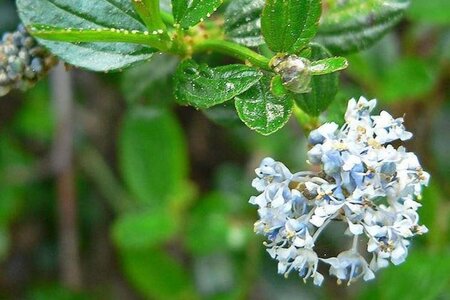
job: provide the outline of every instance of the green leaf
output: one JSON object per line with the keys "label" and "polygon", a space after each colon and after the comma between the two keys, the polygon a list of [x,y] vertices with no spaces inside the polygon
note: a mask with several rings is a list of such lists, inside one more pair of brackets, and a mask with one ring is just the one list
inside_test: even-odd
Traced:
{"label": "green leaf", "polygon": [[380,100],[392,102],[413,99],[417,99],[426,95],[432,91],[437,81],[436,73],[426,60],[414,57],[405,57],[398,61],[394,64],[389,66],[385,71],[381,80],[380,92],[381,94]]}
{"label": "green leaf", "polygon": [[348,67],[348,63],[346,59],[342,57],[331,57],[333,58],[328,58],[312,62],[309,71],[310,71],[312,75],[322,75],[331,73],[339,71],[344,69]]}
{"label": "green leaf", "polygon": [[44,300],[52,299],[61,300],[89,300],[95,297],[92,295],[88,295],[84,293],[76,292],[66,287],[61,286],[55,283],[39,283],[38,285],[34,284],[27,290],[27,296],[23,299]]}
{"label": "green leaf", "polygon": [[152,32],[132,30],[133,31],[115,28],[100,28],[94,29],[72,28],[63,28],[45,25],[34,24],[29,27],[30,33],[36,37],[54,41],[73,42],[79,43],[86,42],[115,42],[132,43],[144,45],[161,49],[166,47],[163,37],[163,34],[156,31]]}
{"label": "green leaf", "polygon": [[379,273],[380,278],[372,284],[366,286],[358,298],[370,300],[382,299],[387,300],[407,299],[416,300],[423,300],[446,299],[450,290],[450,286],[448,278],[448,271],[450,268],[450,256],[448,252],[436,253],[430,253],[416,248],[411,250],[411,253],[403,264],[399,266],[391,266]]}
{"label": "green leaf", "polygon": [[282,96],[286,94],[288,92],[285,87],[282,80],[281,75],[277,75],[273,77],[270,84],[270,89],[273,95],[274,94],[276,96]]}
{"label": "green leaf", "polygon": [[263,77],[260,81],[247,91],[235,98],[235,105],[239,116],[244,123],[250,128],[261,134],[266,135],[272,134],[284,126],[287,122],[292,112],[293,105],[293,101],[291,97],[286,95],[281,97],[273,95],[270,89],[270,77]]}
{"label": "green leaf", "polygon": [[163,55],[154,55],[150,61],[150,62],[138,65],[123,72],[121,84],[122,93],[128,103],[145,102],[153,105],[158,104],[165,105],[174,103],[171,83],[173,75],[180,60],[175,56]]}
{"label": "green leaf", "polygon": [[182,189],[187,173],[187,160],[186,147],[181,128],[177,121],[171,113],[165,110],[147,109],[140,107],[126,115],[123,123],[119,141],[119,157],[122,176],[131,192],[140,202],[152,207],[161,207]]}
{"label": "green leaf", "polygon": [[172,0],[172,8],[176,23],[180,25],[181,27],[186,29],[195,25],[211,15],[223,2],[223,0]]}
{"label": "green leaf", "polygon": [[219,125],[225,127],[230,128],[241,127],[242,123],[238,116],[236,112],[234,101],[229,101],[222,104],[203,110],[202,111],[207,118]]}
{"label": "green leaf", "polygon": [[196,299],[193,286],[185,269],[175,260],[160,250],[151,248],[149,249],[121,251],[122,264],[126,277],[139,293],[146,299],[178,300],[181,299]]}
{"label": "green leaf", "polygon": [[9,225],[19,216],[22,211],[24,197],[23,192],[23,184],[19,184],[12,182],[15,178],[22,179],[23,175],[23,167],[29,167],[25,155],[21,152],[21,148],[16,146],[5,131],[0,134],[0,218],[0,261],[3,261],[7,257],[10,247]]}
{"label": "green leaf", "polygon": [[316,39],[317,42],[323,45],[335,55],[340,55],[364,49],[369,47],[384,36],[390,29],[398,23],[409,4],[409,0],[362,0],[334,1],[328,0],[329,9],[323,14]]}
{"label": "green leaf", "polygon": [[161,30],[165,31],[167,29],[161,17],[160,9],[161,11],[160,0],[131,0],[133,6],[149,30],[153,31],[154,30]]}
{"label": "green leaf", "polygon": [[194,254],[199,255],[203,255],[211,253],[215,251],[223,250],[225,246],[230,225],[227,214],[229,211],[227,200],[219,193],[213,193],[200,200],[200,202],[193,210],[190,215],[190,219],[186,234],[186,247]]}
{"label": "green leaf", "polygon": [[263,75],[257,68],[237,64],[211,68],[206,65],[199,65],[192,60],[185,60],[180,65],[177,70],[175,77],[175,95],[179,103],[187,105],[191,105],[197,108],[208,108],[222,103],[231,99],[247,90],[257,82],[258,82]]}
{"label": "green leaf", "polygon": [[[342,126],[345,122],[345,114],[349,99],[353,98],[354,93],[349,95],[347,90],[343,89],[340,89],[337,94],[336,98],[328,107],[326,113],[326,122],[333,122],[338,124]],[[361,94],[360,92],[359,95]]]}
{"label": "green leaf", "polygon": [[[61,28],[81,28],[86,29],[109,28],[117,28],[130,31],[135,30],[144,32],[146,28],[141,22],[138,15],[134,12],[130,0],[82,0],[76,1],[54,0],[16,0],[17,5],[21,19],[25,25],[29,26],[33,24],[46,24]],[[53,53],[69,64],[95,71],[110,71],[125,68],[138,62],[147,60],[151,57],[154,50],[150,47],[125,43],[72,43],[51,41],[40,39],[39,41]]]}
{"label": "green leaf", "polygon": [[225,32],[227,38],[237,43],[250,47],[256,47],[264,44],[264,40],[261,34],[261,13],[265,3],[265,0],[235,0],[228,6],[225,12]]}
{"label": "green leaf", "polygon": [[49,85],[46,80],[40,82],[31,89],[26,92],[24,96],[24,101],[20,109],[15,117],[14,126],[15,134],[42,143],[42,142],[50,144],[54,140],[55,124],[54,120],[55,115],[51,105],[50,106],[48,100],[50,96]]}
{"label": "green leaf", "polygon": [[[317,116],[327,108],[334,99],[338,89],[338,72],[329,74],[317,76],[313,76],[311,82],[311,92],[300,94],[294,94],[296,104],[305,112],[312,116]],[[332,55],[324,48],[317,45],[312,45],[312,60],[323,59]]]}
{"label": "green leaf", "polygon": [[424,237],[435,249],[445,249],[450,241],[449,236],[447,233],[448,225],[444,226],[442,225],[446,223],[445,219],[447,219],[447,225],[449,220],[446,214],[441,214],[441,208],[444,204],[446,200],[445,193],[439,185],[438,185],[434,179],[429,186],[425,188],[422,194],[422,198],[420,202],[423,204],[419,211],[421,223],[426,225],[429,231]]}
{"label": "green leaf", "polygon": [[407,12],[408,17],[413,20],[423,22],[440,25],[450,25],[450,2],[447,0],[415,0],[411,2],[411,5]]}
{"label": "green leaf", "polygon": [[261,22],[262,33],[266,42],[270,49],[276,52],[294,52],[302,48],[309,43],[316,33],[321,12],[321,1],[317,0],[267,0],[262,13]]}
{"label": "green leaf", "polygon": [[115,243],[120,249],[140,249],[157,246],[169,240],[176,233],[178,225],[171,212],[164,210],[146,211],[142,212],[128,213],[120,217],[115,222],[112,228],[112,236]]}
{"label": "green leaf", "polygon": [[[6,227],[18,216],[21,211],[22,203],[23,203],[22,196],[23,198],[22,192],[18,187],[14,187],[9,184],[1,182],[0,187],[2,192],[0,195],[0,227]],[[1,177],[7,177],[3,175],[5,174],[1,174]]]}

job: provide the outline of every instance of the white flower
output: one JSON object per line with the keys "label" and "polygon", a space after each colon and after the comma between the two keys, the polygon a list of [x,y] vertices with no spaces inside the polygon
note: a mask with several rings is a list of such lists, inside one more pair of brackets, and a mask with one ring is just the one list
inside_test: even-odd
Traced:
{"label": "white flower", "polygon": [[287,179],[293,176],[292,175],[285,165],[279,162],[274,161],[272,158],[266,158],[262,160],[262,161],[259,167],[255,171],[258,177],[253,180],[252,185],[255,188],[260,192],[264,191],[264,190],[270,183],[275,182],[282,182]]}
{"label": "white flower", "polygon": [[299,248],[292,246],[288,248],[279,248],[274,251],[271,251],[271,256],[279,260],[278,267],[278,273],[283,274],[286,278],[293,269],[298,272],[299,276],[303,278],[305,282],[308,278],[312,277],[315,285],[321,285],[324,278],[322,274],[317,271],[319,260],[318,256],[313,250],[306,248]]}
{"label": "white flower", "polygon": [[340,253],[336,258],[323,259],[321,260],[331,265],[330,270],[330,274],[336,276],[339,284],[342,280],[348,281],[348,285],[354,281],[362,277],[366,281],[373,279],[375,276],[373,272],[364,258],[357,252],[353,249]]}
{"label": "white flower", "polygon": [[[407,140],[413,136],[404,129],[402,117],[395,119],[389,114],[383,111],[377,116],[371,116],[377,100],[367,100],[362,97],[358,100],[350,99],[345,117],[346,123],[341,127],[334,123],[326,123],[310,133],[309,140],[313,146],[308,152],[308,163],[321,167],[321,172],[299,172],[292,174],[285,165],[270,158],[265,158],[256,170],[257,178],[253,180],[252,184],[260,194],[250,198],[250,203],[258,206],[259,219],[255,224],[255,232],[264,235],[269,240],[265,244],[271,257],[278,260],[278,271],[286,276],[295,269],[303,279],[312,277],[316,286],[323,282],[323,276],[317,272],[318,263],[322,261],[330,265],[330,274],[336,276],[339,282],[345,280],[350,283],[360,278],[367,280],[374,278],[374,272],[387,266],[390,262],[396,266],[406,260],[410,238],[427,232],[427,228],[419,223],[418,209],[421,205],[414,199],[421,194],[422,186],[428,184],[429,174],[423,170],[416,155],[402,147],[394,148],[389,142]],[[353,236],[353,247],[332,258],[319,258],[314,250],[320,235],[328,225],[341,221],[347,226],[342,237]],[[367,241],[365,254],[358,251],[357,242],[363,240]],[[370,265],[364,256],[372,256]]]}

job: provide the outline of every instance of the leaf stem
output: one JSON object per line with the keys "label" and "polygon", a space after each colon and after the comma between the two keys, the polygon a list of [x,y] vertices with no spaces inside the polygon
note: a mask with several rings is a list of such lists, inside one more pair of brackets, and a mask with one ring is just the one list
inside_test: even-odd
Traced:
{"label": "leaf stem", "polygon": [[269,59],[261,55],[246,47],[232,42],[220,40],[208,39],[210,40],[204,40],[193,46],[193,53],[196,53],[208,51],[215,51],[224,54],[229,55],[238,59],[250,62],[251,64],[266,70],[271,71],[269,64]]}
{"label": "leaf stem", "polygon": [[119,42],[140,44],[145,45],[165,51],[170,47],[170,41],[164,39],[163,35],[156,31],[150,32],[131,31],[127,30],[111,28],[85,29],[81,28],[77,29],[52,27],[38,24],[29,27],[30,33],[36,37],[55,41],[72,42],[78,43],[85,42]]}

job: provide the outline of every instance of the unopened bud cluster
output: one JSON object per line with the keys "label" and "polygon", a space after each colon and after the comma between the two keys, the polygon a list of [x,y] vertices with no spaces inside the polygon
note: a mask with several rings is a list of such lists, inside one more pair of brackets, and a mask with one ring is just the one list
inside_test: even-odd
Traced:
{"label": "unopened bud cluster", "polygon": [[[256,170],[257,178],[251,183],[261,194],[250,198],[250,203],[258,206],[259,219],[255,224],[255,232],[264,235],[268,240],[265,244],[271,257],[278,260],[278,272],[287,276],[292,270],[305,279],[312,277],[316,285],[321,285],[324,278],[318,271],[319,264],[329,265],[329,274],[337,277],[338,283],[347,280],[348,284],[359,279],[369,280],[375,277],[374,272],[388,265],[389,261],[396,265],[401,263],[406,259],[411,237],[428,232],[427,228],[418,224],[419,219],[417,210],[421,205],[415,200],[420,197],[422,185],[428,185],[429,175],[422,168],[415,154],[407,151],[403,146],[396,148],[390,143],[410,139],[413,135],[405,130],[402,117],[395,119],[388,113],[383,111],[378,115],[370,115],[376,104],[376,100],[367,101],[364,97],[358,100],[350,99],[345,116],[346,123],[341,127],[334,123],[327,123],[310,133],[309,141],[312,146],[308,153],[309,163],[321,167],[319,172],[305,172],[291,173],[285,165],[270,158],[265,158]],[[339,222],[346,225],[342,237],[348,236],[349,248],[344,249],[335,257],[320,257],[315,249],[319,237],[324,229]]]}
{"label": "unopened bud cluster", "polygon": [[0,44],[0,96],[6,95],[11,89],[17,89],[26,90],[32,86],[47,73],[50,68],[55,65],[56,59],[47,52],[43,47],[39,45],[33,37],[29,35],[23,25],[19,25],[15,32],[3,34]]}

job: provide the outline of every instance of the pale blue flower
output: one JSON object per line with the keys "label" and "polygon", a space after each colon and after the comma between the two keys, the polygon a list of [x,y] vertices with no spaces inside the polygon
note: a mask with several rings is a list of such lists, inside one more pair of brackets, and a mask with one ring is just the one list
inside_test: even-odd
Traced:
{"label": "pale blue flower", "polygon": [[348,281],[348,285],[362,277],[366,281],[373,279],[375,276],[373,272],[369,267],[369,265],[365,259],[357,252],[353,249],[340,253],[336,258],[323,259],[321,260],[331,265],[330,270],[330,274],[336,276],[338,279],[338,283],[341,283],[341,281]]}
{"label": "pale blue flower", "polygon": [[[415,154],[408,151],[403,147],[394,148],[389,142],[408,140],[412,135],[404,129],[402,117],[395,119],[385,111],[376,116],[371,115],[377,100],[367,100],[362,97],[358,101],[350,99],[345,116],[346,123],[340,127],[334,123],[327,123],[312,131],[308,139],[312,146],[308,153],[308,162],[320,168],[319,172],[306,171],[292,174],[285,165],[270,158],[265,158],[256,170],[257,178],[251,183],[260,194],[250,198],[250,202],[258,207],[259,220],[255,224],[255,232],[263,235],[269,240],[265,244],[270,255],[278,261],[278,271],[286,276],[295,269],[303,279],[312,277],[315,284],[320,285],[324,277],[316,271],[321,260],[330,265],[330,274],[336,276],[339,282],[345,280],[350,283],[360,278],[367,280],[374,278],[374,271],[387,266],[390,262],[395,265],[402,263],[407,257],[410,240],[413,236],[426,233],[428,228],[419,224],[418,208],[422,205],[414,200],[421,195],[422,186],[428,184],[429,174],[423,170]],[[345,236],[354,236],[352,249],[342,252],[337,257],[320,258],[314,250],[319,237],[325,228],[335,222],[342,222],[346,225]],[[367,252],[372,258],[369,265],[364,256],[358,252],[357,242],[365,239]]]}

